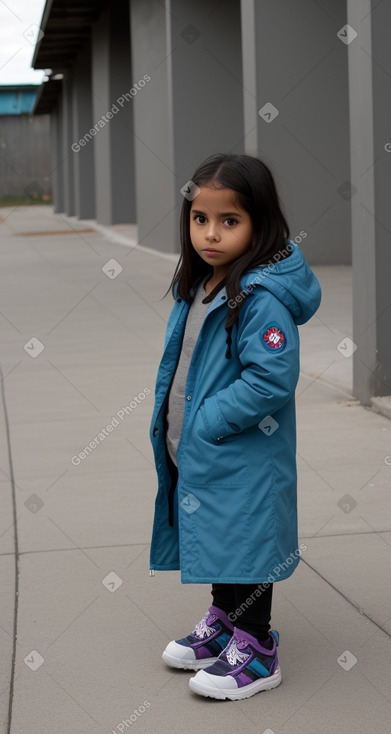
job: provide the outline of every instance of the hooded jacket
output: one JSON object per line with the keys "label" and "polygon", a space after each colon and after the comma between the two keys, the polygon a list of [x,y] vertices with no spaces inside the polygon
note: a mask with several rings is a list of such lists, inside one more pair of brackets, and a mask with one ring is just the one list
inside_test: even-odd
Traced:
{"label": "hooded jacket", "polygon": [[[298,565],[301,550],[298,546],[295,391],[299,375],[299,325],[307,322],[320,306],[321,294],[319,282],[307,264],[298,246],[287,240],[292,249],[290,256],[275,264],[252,269],[241,277],[239,298],[245,299],[232,329],[225,329],[228,306],[225,287],[218,293],[209,306],[194,349],[187,376],[182,431],[177,451],[177,469],[171,460],[166,445],[166,416],[169,391],[179,358],[189,305],[173,291],[175,300],[166,329],[163,352],[156,376],[155,401],[149,434],[153,450],[158,482],[150,554],[150,569],[163,570],[181,569],[181,583],[271,583],[288,577]],[[200,282],[200,278],[193,285],[192,296]]]}

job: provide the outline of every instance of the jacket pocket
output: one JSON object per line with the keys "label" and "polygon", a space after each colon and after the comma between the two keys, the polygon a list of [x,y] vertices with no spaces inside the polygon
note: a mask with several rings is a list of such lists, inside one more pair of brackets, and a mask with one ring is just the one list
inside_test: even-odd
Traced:
{"label": "jacket pocket", "polygon": [[211,437],[207,430],[199,408],[196,413],[187,437],[187,441],[183,453],[183,468],[186,473],[186,480],[197,486],[230,486],[247,485],[249,481],[249,476],[247,460],[242,449],[243,434],[230,434],[218,440]]}

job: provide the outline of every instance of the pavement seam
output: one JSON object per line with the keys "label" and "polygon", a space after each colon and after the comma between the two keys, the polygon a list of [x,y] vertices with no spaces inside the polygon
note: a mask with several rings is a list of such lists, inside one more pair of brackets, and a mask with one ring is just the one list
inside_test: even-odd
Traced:
{"label": "pavement seam", "polygon": [[332,588],[335,591],[356,610],[369,621],[373,624],[381,631],[391,638],[391,634],[383,627],[364,611],[339,589],[305,559],[301,557],[301,561]]}
{"label": "pavement seam", "polygon": [[9,468],[9,473],[11,488],[12,507],[14,531],[14,546],[15,580],[14,612],[13,629],[13,640],[11,669],[9,689],[9,697],[8,718],[6,732],[10,734],[12,721],[14,691],[16,656],[17,626],[18,620],[19,575],[19,546],[17,520],[17,511],[15,489],[15,481],[11,448],[10,431],[5,393],[3,369],[0,363],[1,391],[1,397],[4,413],[5,433],[7,445]]}
{"label": "pavement seam", "polygon": [[[42,553],[64,552],[71,551],[82,550],[105,549],[130,548],[134,547],[143,546],[147,547],[151,544],[148,542],[141,542],[137,543],[108,545],[80,546],[73,547],[67,548],[53,548],[33,549],[19,552],[19,557],[27,555]],[[13,555],[8,553],[0,553],[0,557],[2,556]],[[367,534],[371,534],[368,530]]]}
{"label": "pavement seam", "polygon": [[[345,397],[350,400],[356,400],[352,392],[348,386],[333,380],[325,378],[321,375],[335,362],[331,362],[326,368],[323,372],[318,375],[316,375],[304,369],[300,369],[300,376],[313,382],[318,381],[323,385],[333,389],[334,391],[338,392]],[[359,403],[358,405],[361,407],[367,407]],[[302,393],[301,393],[297,397],[298,400]],[[306,389],[301,392],[303,392],[308,388],[304,388]],[[307,386],[310,387],[311,385]]]}
{"label": "pavement seam", "polygon": [[303,540],[309,540],[321,538],[342,537],[361,535],[365,535],[369,534],[372,535],[376,534],[389,533],[391,532],[391,528],[387,529],[381,530],[361,530],[346,532],[336,533],[332,533],[321,535],[317,535],[319,534],[301,536]]}

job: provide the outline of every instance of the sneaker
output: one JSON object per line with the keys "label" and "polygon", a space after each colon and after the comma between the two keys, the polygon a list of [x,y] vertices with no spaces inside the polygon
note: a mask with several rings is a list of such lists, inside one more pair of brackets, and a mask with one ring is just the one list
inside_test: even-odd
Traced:
{"label": "sneaker", "polygon": [[279,642],[279,636],[277,631],[273,630],[269,633],[273,641],[273,646],[270,650],[262,646],[255,637],[235,627],[234,632],[227,646],[220,654],[217,661],[206,669],[200,671],[189,680],[190,689],[196,693],[210,698],[237,700],[247,698],[260,691],[270,689],[279,685],[281,681],[281,674],[278,662],[277,649]]}
{"label": "sneaker", "polygon": [[162,655],[163,660],[170,666],[176,668],[198,670],[211,665],[217,661],[219,655],[226,646],[234,631],[233,625],[225,612],[212,605],[190,635],[175,641],[171,641],[167,646]]}

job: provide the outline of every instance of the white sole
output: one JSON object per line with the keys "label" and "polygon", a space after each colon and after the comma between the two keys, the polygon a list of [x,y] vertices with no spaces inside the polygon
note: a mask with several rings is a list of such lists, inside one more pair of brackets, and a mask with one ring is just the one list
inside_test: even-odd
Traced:
{"label": "white sole", "polygon": [[232,700],[241,700],[249,697],[263,690],[269,690],[278,686],[282,681],[280,668],[278,667],[274,674],[266,678],[261,678],[242,688],[223,689],[218,687],[209,676],[204,675],[199,677],[195,676],[189,679],[189,687],[194,692],[205,697],[209,697],[221,700],[227,699]]}
{"label": "white sole", "polygon": [[192,661],[190,660],[180,659],[175,657],[164,651],[162,655],[162,658],[166,664],[177,669],[192,670],[196,671],[208,667],[217,661],[218,657],[196,660]]}

